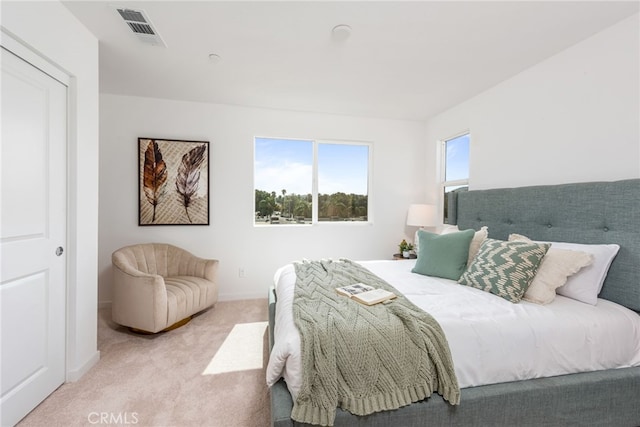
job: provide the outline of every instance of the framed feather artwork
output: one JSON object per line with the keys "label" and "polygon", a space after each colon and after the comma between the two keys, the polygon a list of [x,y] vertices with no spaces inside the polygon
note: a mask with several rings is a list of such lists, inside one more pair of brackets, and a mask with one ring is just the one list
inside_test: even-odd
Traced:
{"label": "framed feather artwork", "polygon": [[149,138],[138,138],[139,160],[139,226],[158,225],[209,225],[209,141],[170,140]]}

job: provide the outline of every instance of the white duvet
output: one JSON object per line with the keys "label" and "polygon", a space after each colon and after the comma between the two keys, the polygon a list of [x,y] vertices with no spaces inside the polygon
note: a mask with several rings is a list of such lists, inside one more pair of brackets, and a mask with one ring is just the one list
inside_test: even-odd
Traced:
{"label": "white duvet", "polygon": [[[524,301],[514,304],[489,293],[458,284],[453,281],[411,273],[415,260],[397,261],[366,261],[360,263],[393,286],[415,304],[432,315],[440,324],[447,337],[460,388],[565,374],[635,366],[640,366],[640,315],[615,303],[600,298],[595,306],[558,295],[551,304],[543,306]],[[292,311],[293,293],[296,279],[293,264],[279,268],[274,277],[277,297],[274,343],[267,368],[266,379],[269,387],[283,377],[294,399],[301,385],[300,337],[294,324]]]}

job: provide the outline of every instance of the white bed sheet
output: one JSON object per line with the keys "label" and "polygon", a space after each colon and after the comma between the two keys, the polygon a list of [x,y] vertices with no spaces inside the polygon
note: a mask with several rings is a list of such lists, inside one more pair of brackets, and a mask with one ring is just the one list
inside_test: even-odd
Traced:
{"label": "white bed sheet", "polygon": [[[552,304],[542,306],[524,301],[514,304],[486,292],[460,285],[453,281],[411,273],[415,260],[397,261],[362,261],[362,265],[388,282],[415,304],[432,315],[440,324],[446,334],[460,388],[573,373],[636,366],[640,366],[640,315],[615,303],[600,298],[595,306],[558,295]],[[283,377],[294,399],[301,386],[301,369],[300,338],[293,320],[292,304],[296,277],[292,264],[279,268],[274,277],[277,299],[273,348],[267,366],[266,379],[269,387]]]}

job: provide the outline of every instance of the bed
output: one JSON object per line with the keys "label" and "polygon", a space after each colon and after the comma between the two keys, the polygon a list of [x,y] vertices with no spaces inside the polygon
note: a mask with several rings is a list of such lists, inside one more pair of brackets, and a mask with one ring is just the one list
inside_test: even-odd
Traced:
{"label": "bed", "polygon": [[[511,233],[524,234],[535,240],[571,242],[589,244],[618,244],[620,248],[608,272],[599,297],[604,306],[612,302],[640,313],[640,179],[622,181],[585,183],[462,192],[455,195],[450,206],[450,216],[461,230],[488,226],[490,237],[506,240]],[[488,385],[462,387],[459,406],[451,406],[437,395],[396,410],[380,412],[358,417],[342,410],[337,411],[334,425],[347,426],[499,425],[559,425],[601,425],[640,426],[640,366],[609,369],[516,381],[501,382]],[[272,422],[274,426],[301,425],[291,420],[292,399],[286,384],[281,380],[271,387]],[[273,346],[276,309],[275,291],[269,290],[270,342]]]}

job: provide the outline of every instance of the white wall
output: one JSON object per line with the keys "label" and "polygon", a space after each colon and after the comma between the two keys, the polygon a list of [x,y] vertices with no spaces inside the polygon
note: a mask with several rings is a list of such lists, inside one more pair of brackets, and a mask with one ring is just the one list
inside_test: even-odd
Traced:
{"label": "white wall", "polygon": [[[640,57],[639,16],[635,15],[585,40],[479,95],[427,121],[428,164],[435,165],[437,155],[436,142],[466,129],[471,131],[470,188],[475,189],[604,180],[613,180],[640,177]],[[428,177],[430,190],[435,198],[437,176],[433,174]]]}
{"label": "white wall", "polygon": [[69,215],[67,253],[68,268],[67,329],[67,380],[72,381],[78,378],[100,359],[97,349],[97,295],[98,161],[98,41],[60,2],[14,2],[2,1],[2,26],[31,49],[68,73],[72,78],[69,94],[70,111],[69,132]]}
{"label": "white wall", "polygon": [[[100,100],[100,163],[99,302],[105,303],[111,300],[111,253],[119,247],[140,242],[168,242],[187,249],[199,256],[220,259],[219,285],[220,299],[265,298],[275,270],[280,266],[295,259],[345,256],[354,259],[390,259],[401,239],[411,238],[415,229],[404,226],[409,203],[425,202],[427,169],[425,165],[424,122],[371,119],[229,106],[102,94]],[[373,141],[373,224],[324,224],[313,226],[253,226],[253,136]],[[210,141],[210,226],[137,226],[138,196],[137,137]],[[238,269],[244,268],[246,278],[239,278]]]}
{"label": "white wall", "polygon": [[[357,259],[388,258],[401,238],[412,237],[413,230],[404,226],[407,205],[413,202],[433,201],[437,199],[436,141],[467,129],[472,133],[470,187],[483,188],[630,178],[640,176],[638,15],[636,15],[550,58],[487,91],[427,121],[426,132],[423,123],[383,120],[172,101],[101,94],[100,168],[99,302],[111,301],[111,253],[119,247],[139,242],[166,241],[186,248],[201,256],[217,258],[221,260],[219,278],[221,299],[263,297],[277,267],[294,259],[344,256]],[[253,198],[253,136],[370,140],[374,142],[373,226],[334,224],[323,226],[254,228],[252,224]],[[138,136],[211,141],[211,226],[177,226],[137,227],[137,140]],[[238,278],[238,268],[244,268],[247,277]]]}

